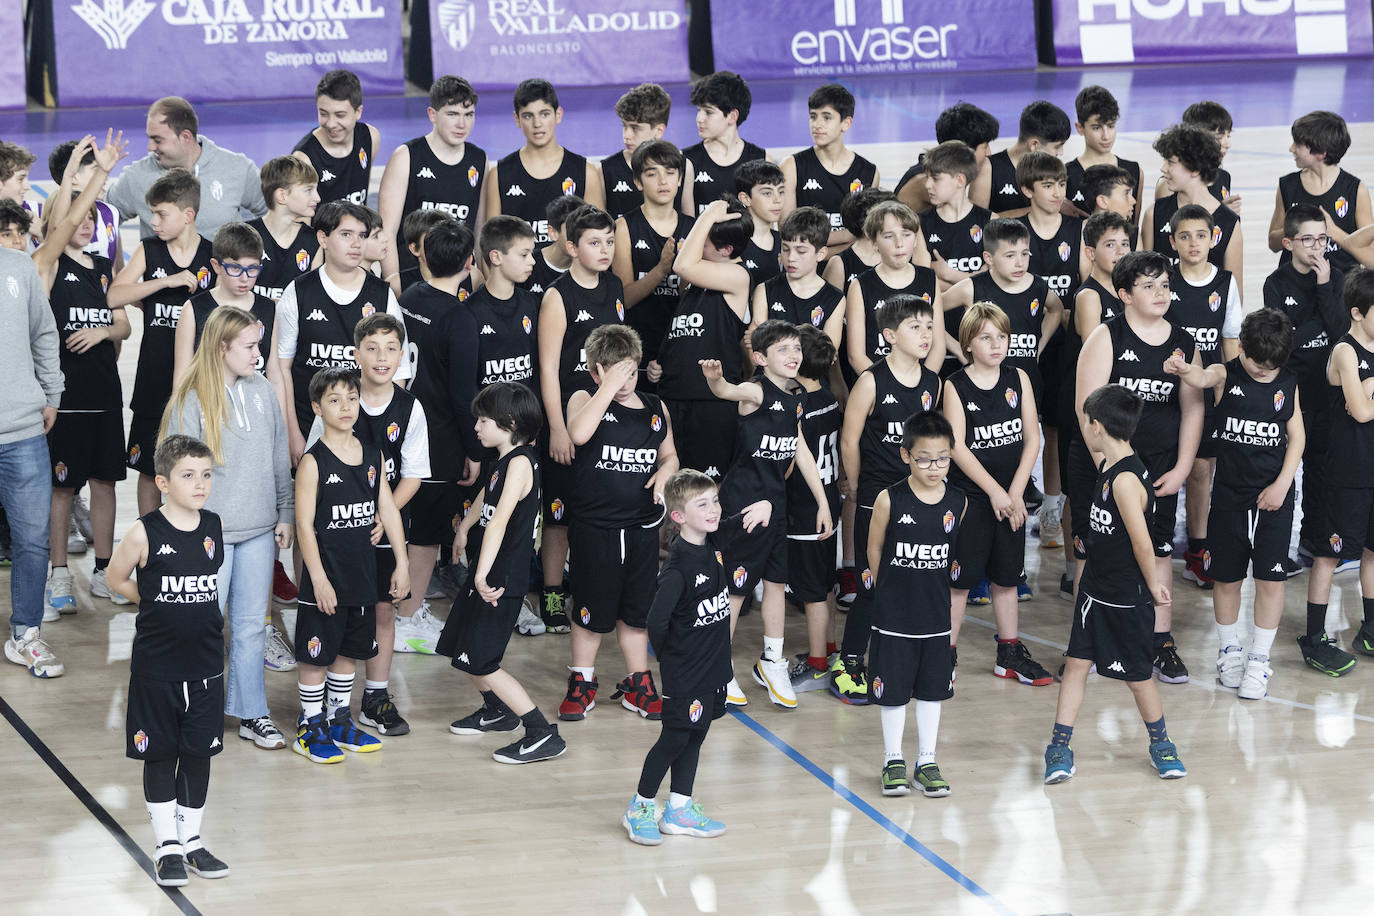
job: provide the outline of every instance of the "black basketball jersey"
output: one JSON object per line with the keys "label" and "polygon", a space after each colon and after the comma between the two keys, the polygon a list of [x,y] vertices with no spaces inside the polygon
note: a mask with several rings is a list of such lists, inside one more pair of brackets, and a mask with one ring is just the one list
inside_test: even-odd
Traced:
{"label": "black basketball jersey", "polygon": [[[413,380],[421,376],[421,365],[445,344],[435,336],[435,329],[440,319],[450,311],[456,309],[469,297],[461,288],[457,295],[453,295],[422,280],[403,292],[398,302],[406,332],[407,353],[406,358],[410,363]],[[434,373],[426,370],[426,377],[433,379]],[[411,387],[414,391],[417,385],[412,380]]]}
{"label": "black basketball jersey", "polygon": [[[1080,209],[1090,214],[1094,211],[1094,202],[1086,200],[1083,189],[1084,174],[1086,170],[1076,157],[1066,163],[1066,199]],[[1117,156],[1117,165],[1131,173],[1133,183],[1137,181],[1143,176],[1138,162]],[[1133,210],[1131,221],[1139,214]],[[1224,194],[1217,194],[1217,199],[1221,200]],[[1141,189],[1137,187],[1132,192],[1139,193]],[[1229,174],[1226,186],[1229,188]]]}
{"label": "black basketball jersey", "polygon": [[554,267],[548,262],[541,249],[537,249],[534,253],[534,268],[529,278],[516,286],[541,297],[559,278],[566,274],[566,269],[561,270]]}
{"label": "black basketball jersey", "polygon": [[652,490],[645,487],[656,471],[661,447],[668,431],[661,401],[654,395],[638,392],[642,407],[634,408],[612,400],[590,440],[577,447],[573,464],[575,486],[571,502],[578,522],[598,528],[654,527],[663,516],[663,509],[654,503]]}
{"label": "black basketball jersey", "polygon": [[937,374],[922,365],[920,380],[914,387],[908,387],[894,376],[886,358],[879,358],[867,371],[874,381],[874,402],[860,435],[860,471],[857,483],[857,496],[860,505],[870,507],[880,491],[909,475],[909,466],[899,457],[906,420],[914,414],[937,409],[941,383]]}
{"label": "black basketball jersey", "polygon": [[1027,289],[1017,293],[1008,292],[997,283],[989,270],[972,277],[973,302],[988,301],[995,303],[1007,314],[1010,325],[1010,334],[1004,366],[1022,368],[1035,383],[1040,378],[1039,353],[1049,286],[1043,278],[1035,275]]}
{"label": "black basketball jersey", "polygon": [[320,272],[316,270],[295,281],[297,345],[291,368],[295,406],[302,431],[308,429],[313,417],[308,391],[311,378],[320,369],[331,366],[356,370],[353,331],[360,320],[387,308],[389,288],[386,282],[364,271],[364,282],[349,303],[339,305],[323,287]]}
{"label": "black basketball jersey", "polygon": [[308,272],[320,247],[316,233],[308,225],[298,224],[294,240],[285,248],[281,247],[268,229],[263,219],[259,218],[249,223],[261,238],[263,246],[262,269],[255,281],[254,292],[275,302],[280,300],[284,290],[290,282]]}
{"label": "black basketball jersey", "polygon": [[107,305],[106,296],[112,277],[111,261],[98,255],[89,255],[93,265],[87,268],[64,252],[59,255],[50,295],[50,304],[60,338],[58,353],[64,384],[60,407],[61,411],[101,411],[122,409],[122,392],[114,341],[107,339],[79,354],[69,349],[67,343],[73,334],[83,329],[111,327],[114,311]]}
{"label": "black basketball jersey", "polygon": [[1233,275],[1227,270],[1216,268],[1210,281],[1200,286],[1191,284],[1176,267],[1170,272],[1171,300],[1166,319],[1190,334],[1194,339],[1204,367],[1223,362],[1222,333],[1226,318]]}
{"label": "black basketball jersey", "polygon": [[478,390],[497,382],[519,382],[538,394],[537,331],[540,297],[517,287],[509,299],[499,300],[484,286],[466,300],[478,330]]}
{"label": "black basketball jersey", "polygon": [[[1153,215],[1153,249],[1167,258],[1171,267],[1179,265],[1179,258],[1172,244],[1172,219],[1179,208],[1177,195],[1173,194],[1156,200]],[[1219,206],[1212,213],[1214,224],[1212,232],[1212,246],[1208,254],[1208,261],[1219,268],[1224,266],[1225,255],[1241,219],[1229,207]]]}
{"label": "black basketball jersey", "polygon": [[779,275],[766,282],[763,287],[768,310],[767,318],[783,320],[792,325],[809,324],[821,329],[837,310],[843,311],[844,293],[828,283],[823,282],[817,291],[807,298],[801,298],[793,290],[786,275]]}
{"label": "black basketball jersey", "polygon": [[1226,198],[1230,196],[1233,186],[1231,173],[1224,169],[1219,169],[1216,179],[1208,187],[1209,193],[1218,200],[1224,202]]}
{"label": "black basketball jersey", "polygon": [[888,636],[919,638],[946,636],[951,632],[950,582],[958,569],[951,557],[966,504],[964,492],[947,484],[942,495],[935,504],[926,503],[914,494],[907,479],[886,488],[889,498],[889,515],[874,592],[873,630]]}
{"label": "black basketball jersey", "polygon": [[[255,293],[250,311],[258,323],[258,354],[255,366],[256,370],[265,377],[267,372],[266,363],[271,342],[276,315],[276,303],[268,297]],[[208,290],[190,297],[189,303],[193,309],[194,325],[194,336],[193,351],[198,348],[206,323],[218,304],[214,299],[212,291]]]}
{"label": "black basketball jersey", "polygon": [[393,490],[401,478],[402,450],[410,424],[416,397],[411,393],[393,382],[390,402],[381,412],[375,415],[360,407],[355,426],[355,435],[364,443],[365,455],[370,455],[373,449],[381,450],[383,459],[383,469],[387,483]]}
{"label": "black basketball jersey", "polygon": [[987,158],[991,168],[991,190],[989,208],[992,213],[998,214],[1013,210],[1028,208],[1031,200],[1021,191],[1016,179],[1016,165],[1011,161],[1009,151],[1003,150],[992,154]]}
{"label": "black basketball jersey", "polygon": [[196,529],[186,532],[174,526],[159,509],[140,517],[147,539],[147,557],[144,565],[133,570],[140,597],[130,667],[133,675],[167,681],[191,681],[219,676],[224,670],[223,619],[218,588],[218,572],[224,559],[220,516],[201,509]]}
{"label": "black basketball jersey", "polygon": [[983,269],[982,227],[993,217],[989,211],[975,204],[967,215],[956,222],[950,223],[941,218],[936,207],[922,213],[919,218],[928,249],[933,256],[937,254],[947,262],[952,269],[967,273],[975,273]]}
{"label": "black basketball jersey", "polygon": [[[1326,483],[1331,486],[1355,488],[1371,488],[1371,478],[1366,461],[1369,455],[1374,454],[1374,422],[1362,423],[1354,419],[1346,408],[1346,401],[1342,388],[1338,385],[1331,388],[1331,423],[1326,456]],[[1362,384],[1374,376],[1374,352],[1362,346],[1349,332],[1336,340],[1336,345],[1347,344],[1354,350],[1359,378]]]}
{"label": "black basketball jersey", "polygon": [[467,415],[467,407],[479,389],[473,384],[478,372],[477,354],[469,347],[474,338],[480,343],[487,338],[477,333],[474,316],[458,298],[423,282],[403,294],[401,307],[406,319],[408,342],[407,358],[412,360],[413,373],[409,388],[425,410],[430,462],[431,481],[450,481],[460,479],[464,457],[473,457],[482,450]]}
{"label": "black basketball jersey", "polygon": [[[1303,186],[1300,172],[1291,172],[1281,177],[1278,184],[1279,195],[1285,210],[1301,202],[1321,206],[1336,225],[1346,233],[1354,233],[1358,228],[1356,210],[1360,180],[1355,176],[1341,169],[1330,189],[1320,196],[1311,195]],[[1348,272],[1359,265],[1353,256],[1338,246],[1334,239],[1329,239],[1326,250],[1327,258],[1335,268]],[[1291,252],[1284,250],[1280,256],[1280,264],[1291,261]]]}
{"label": "black basketball jersey", "polygon": [[1215,427],[1211,435],[1217,467],[1210,504],[1219,509],[1254,509],[1260,492],[1277,479],[1283,464],[1288,444],[1287,424],[1294,414],[1298,378],[1290,371],[1282,368],[1270,382],[1259,382],[1246,372],[1238,358],[1226,362],[1226,379],[1216,408]]}
{"label": "black basketball jersey", "polygon": [[1286,367],[1297,373],[1304,411],[1323,410],[1329,402],[1326,372],[1332,341],[1349,328],[1349,319],[1342,302],[1344,274],[1333,266],[1327,284],[1318,284],[1314,272],[1299,274],[1290,262],[1279,266],[1266,280],[1263,287],[1264,307],[1275,308],[1288,315],[1293,327],[1292,350]]}
{"label": "black basketball jersey", "polygon": [[[140,344],[130,409],[135,415],[160,416],[171,394],[175,333],[181,309],[191,295],[183,286],[158,291],[142,300],[143,335]],[[180,265],[173,260],[166,242],[151,236],[142,242],[145,264],[142,280],[146,281],[164,278],[188,270],[197,277],[197,291],[209,290],[216,280],[211,267],[212,247],[210,240],[200,237],[196,252],[188,265]]]}
{"label": "black basketball jersey", "polygon": [[[1076,370],[1084,339],[1079,336],[1073,312],[1065,311],[1067,325],[1063,362],[1060,370],[1062,381],[1060,405],[1067,405],[1067,415],[1073,415],[1076,387]],[[1078,293],[1091,290],[1098,295],[1101,306],[1100,323],[1105,323],[1124,313],[1124,307],[1116,293],[1106,289],[1091,273],[1079,289]],[[1077,309],[1077,293],[1073,303],[1064,303],[1067,309]],[[1079,434],[1076,419],[1070,426],[1072,435]]]}
{"label": "black basketball jersey", "polygon": [[912,264],[914,273],[911,282],[900,288],[892,287],[880,276],[876,267],[859,274],[855,281],[860,287],[863,304],[869,310],[865,324],[868,335],[866,350],[870,359],[875,361],[888,355],[892,347],[884,337],[878,324],[877,312],[890,297],[900,294],[908,294],[932,303],[936,292],[937,280],[933,270]]}
{"label": "black basketball jersey", "polygon": [[[644,362],[655,359],[671,318],[676,309],[680,293],[680,277],[671,271],[650,293],[628,310],[625,322],[639,334],[642,343]],[[642,279],[658,265],[667,239],[657,233],[640,208],[637,206],[625,213],[625,221],[630,243],[631,268],[636,279]],[[678,212],[676,226],[673,235],[679,250],[691,229],[694,220]]]}
{"label": "black basketball jersey", "polygon": [[795,199],[797,207],[815,206],[828,214],[832,233],[844,229],[840,213],[840,204],[846,196],[875,186],[877,172],[875,164],[855,153],[847,170],[838,174],[830,171],[821,163],[814,147],[809,147],[793,155],[796,177]]}
{"label": "black basketball jersey", "polygon": [[[961,403],[965,419],[964,443],[983,467],[1002,488],[1009,488],[1021,460],[1024,447],[1022,400],[1027,396],[1016,369],[1004,361],[1000,368],[999,376],[990,389],[980,388],[967,374],[966,368],[950,377],[949,381]],[[953,462],[949,472],[949,481],[972,498],[988,499],[987,495]]]}
{"label": "black basketball jersey", "polygon": [[[358,465],[347,464],[336,455],[321,438],[305,452],[314,458],[318,475],[313,525],[322,566],[340,606],[374,606],[377,595],[375,551],[370,539],[371,531],[377,521],[380,483],[385,473],[378,445],[360,436],[362,459]],[[309,569],[304,568],[300,585],[300,601],[311,604],[317,603]]]}
{"label": "black basketball jersey", "polygon": [[1160,345],[1151,345],[1137,335],[1124,316],[1106,322],[1111,338],[1113,360],[1108,381],[1129,389],[1145,404],[1131,444],[1139,453],[1149,456],[1168,455],[1177,451],[1181,415],[1180,389],[1182,384],[1177,377],[1164,372],[1163,364],[1172,355],[1179,355],[1186,361],[1192,360],[1196,347],[1191,334],[1170,324],[1168,337]]}
{"label": "black basketball jersey", "polygon": [[861,274],[876,267],[879,262],[870,265],[863,261],[855,251],[852,245],[838,255],[843,266],[844,277],[843,282],[843,291],[847,292],[850,284]]}
{"label": "black basketball jersey", "polygon": [[1051,238],[1042,238],[1036,232],[1028,214],[1019,219],[1030,229],[1030,270],[1046,281],[1051,291],[1058,295],[1066,309],[1070,307],[1080,283],[1079,266],[1082,235],[1082,221],[1071,217],[1061,216],[1058,231]]}
{"label": "black basketball jersey", "polygon": [[691,163],[694,173],[693,191],[696,214],[700,215],[712,201],[725,197],[732,200],[736,198],[735,181],[735,171],[743,162],[767,158],[766,149],[747,141],[743,141],[743,149],[738,159],[728,165],[721,165],[715,162],[706,150],[704,142],[699,142],[684,149],[683,153],[686,160]]}
{"label": "black basketball jersey", "polygon": [[556,170],[548,178],[536,179],[530,175],[523,164],[518,150],[500,159],[497,163],[495,179],[498,183],[500,213],[525,219],[534,231],[536,245],[544,245],[550,241],[546,211],[547,204],[560,195],[585,195],[587,159],[564,148],[562,160]]}
{"label": "black basketball jersey", "polygon": [[518,500],[505,527],[502,540],[486,582],[492,588],[505,587],[505,596],[516,597],[526,594],[529,584],[529,558],[533,545],[540,508],[540,469],[535,448],[527,443],[513,448],[494,462],[486,479],[482,497],[481,515],[469,534],[469,555],[475,559],[471,569],[475,571],[485,535],[508,480],[508,471],[512,461],[521,457],[530,464],[533,482],[527,495]]}
{"label": "black basketball jersey", "polygon": [[[476,217],[482,197],[482,185],[487,169],[487,155],[481,148],[465,141],[462,158],[455,165],[447,165],[436,156],[426,137],[422,136],[406,142],[411,163],[402,215],[419,210],[440,209],[469,227],[474,233],[478,231]],[[398,225],[394,244],[400,270],[405,270],[417,266],[417,259],[410,253]]]}
{"label": "black basketball jersey", "polygon": [[594,329],[603,325],[624,322],[625,314],[622,283],[610,270],[598,273],[597,286],[592,290],[580,285],[569,272],[555,281],[553,288],[559,291],[562,299],[566,322],[560,353],[559,372],[560,391],[565,405],[574,390],[593,387],[585,351],[585,341]]}
{"label": "black basketball jersey", "polygon": [[755,243],[752,236],[744,249],[741,262],[750,275],[750,287],[751,295],[756,286],[782,274],[780,261],[781,245],[780,231],[770,230],[772,237],[772,247],[766,251]]}
{"label": "black basketball jersey", "polygon": [[366,123],[359,121],[354,126],[350,152],[338,159],[327,152],[312,130],[295,145],[292,152],[303,152],[310,161],[318,175],[317,187],[321,204],[337,200],[343,200],[362,205],[367,205],[372,165],[371,152],[372,141],[370,129]]}
{"label": "black basketball jersey", "polygon": [[[812,454],[833,522],[838,524],[840,509],[839,475],[840,467],[838,442],[843,419],[843,412],[833,393],[823,386],[816,391],[803,391],[801,426],[802,436]],[[802,474],[794,466],[786,481],[787,535],[799,539],[817,539],[816,516],[819,508]]]}
{"label": "black basketball jersey", "polygon": [[600,165],[605,189],[606,209],[613,219],[626,215],[643,205],[643,192],[637,187],[629,164],[622,153],[618,152],[601,160]]}
{"label": "black basketball jersey", "polygon": [[723,378],[734,384],[741,380],[741,342],[746,326],[720,291],[690,286],[682,294],[659,351],[659,360],[663,373],[658,385],[658,393],[667,400],[715,400],[699,364],[699,360],[716,359],[722,363]]}
{"label": "black basketball jersey", "polygon": [[1113,488],[1118,475],[1129,474],[1140,480],[1147,497],[1144,515],[1147,521],[1155,515],[1155,500],[1153,482],[1139,455],[1132,453],[1109,467],[1100,466],[1092,498],[1088,531],[1082,535],[1085,542],[1086,561],[1080,584],[1081,590],[1099,601],[1130,606],[1149,596],[1144,576],[1135,557],[1131,539],[1116,502]]}
{"label": "black basketball jersey", "polygon": [[761,372],[751,380],[762,388],[763,398],[761,406],[738,420],[735,455],[720,488],[720,500],[726,511],[733,513],[760,499],[769,499],[776,513],[785,508],[785,476],[797,450],[798,424],[802,414],[803,399],[801,391],[784,392]]}
{"label": "black basketball jersey", "polygon": [[[732,678],[729,623],[730,619],[729,580],[723,565],[723,548],[742,530],[739,518],[721,519],[719,531],[709,534],[704,544],[694,544],[681,536],[673,541],[658,577],[656,593],[648,614],[647,627],[659,664],[663,695],[676,698],[692,697],[700,691],[705,700],[711,699],[705,691],[716,691]],[[688,714],[711,716],[711,710],[699,702]]]}

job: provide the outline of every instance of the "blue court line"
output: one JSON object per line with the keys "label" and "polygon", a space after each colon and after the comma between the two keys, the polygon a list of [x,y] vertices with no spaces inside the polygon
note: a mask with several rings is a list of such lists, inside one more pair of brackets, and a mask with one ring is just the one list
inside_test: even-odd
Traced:
{"label": "blue court line", "polygon": [[975,882],[918,840],[780,737],[737,708],[731,707],[730,714],[879,826],[917,853],[933,866],[998,913],[1014,915],[1016,911],[1004,904]]}

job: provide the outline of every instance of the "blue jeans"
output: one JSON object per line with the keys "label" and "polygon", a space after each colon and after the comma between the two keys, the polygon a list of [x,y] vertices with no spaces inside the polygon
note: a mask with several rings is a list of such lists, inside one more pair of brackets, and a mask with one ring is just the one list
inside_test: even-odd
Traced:
{"label": "blue jeans", "polygon": [[265,627],[277,550],[273,532],[269,531],[246,541],[225,545],[225,558],[219,574],[221,597],[231,628],[228,676],[226,680],[225,713],[245,720],[269,715],[264,676]]}
{"label": "blue jeans", "polygon": [[41,625],[44,608],[44,593],[49,557],[49,518],[52,487],[47,437],[40,435],[28,439],[0,445],[0,500],[9,519],[13,555],[11,579],[11,629],[17,633]]}

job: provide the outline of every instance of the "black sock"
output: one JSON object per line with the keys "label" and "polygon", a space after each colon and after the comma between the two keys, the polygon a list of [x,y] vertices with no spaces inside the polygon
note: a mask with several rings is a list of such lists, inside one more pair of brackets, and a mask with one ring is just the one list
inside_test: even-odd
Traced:
{"label": "black sock", "polygon": [[1307,614],[1306,636],[1315,639],[1321,636],[1325,631],[1325,621],[1328,607],[1327,603],[1320,603],[1306,602]]}
{"label": "black sock", "polygon": [[1362,598],[1363,610],[1363,624],[1366,626],[1374,626],[1374,598],[1366,598]]}
{"label": "black sock", "polygon": [[94,569],[98,572],[106,569],[110,561],[110,558],[101,558],[97,556],[94,559]]}
{"label": "black sock", "polygon": [[506,707],[493,691],[481,691],[484,707],[495,712],[505,711]]}
{"label": "black sock", "polygon": [[520,717],[522,723],[528,733],[537,733],[547,731],[550,727],[545,717],[538,707],[535,708]]}
{"label": "black sock", "polygon": [[1161,648],[1167,643],[1172,641],[1172,636],[1171,631],[1154,632],[1153,636],[1153,648],[1157,650]]}
{"label": "black sock", "polygon": [[1200,554],[1206,547],[1206,537],[1194,538],[1190,536],[1187,540],[1187,549],[1189,553]]}

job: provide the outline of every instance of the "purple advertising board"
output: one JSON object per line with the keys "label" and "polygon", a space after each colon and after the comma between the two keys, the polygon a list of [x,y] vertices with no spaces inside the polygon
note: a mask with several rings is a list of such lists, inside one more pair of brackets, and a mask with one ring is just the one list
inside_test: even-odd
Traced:
{"label": "purple advertising board", "polygon": [[1272,59],[1311,56],[1368,56],[1374,53],[1369,0],[1053,0],[1053,39],[1056,61],[1060,65]]}
{"label": "purple advertising board", "polygon": [[594,86],[644,82],[684,82],[689,76],[686,49],[686,9],[682,0],[430,0],[433,73],[459,73],[477,87],[511,88],[527,77],[544,76],[557,85]]}
{"label": "purple advertising board", "polygon": [[318,78],[332,69],[345,68],[358,74],[365,93],[400,93],[404,90],[401,48],[401,0],[62,0],[53,4],[57,100],[60,105],[139,104],[172,94],[198,101],[312,96]]}
{"label": "purple advertising board", "polygon": [[0,108],[11,108],[22,107],[26,104],[24,36],[22,3],[0,3]]}
{"label": "purple advertising board", "polygon": [[734,0],[712,3],[712,35],[716,68],[734,70],[746,78],[837,77],[870,74],[909,74],[927,71],[1015,69],[1036,65],[1034,0],[762,0]]}

